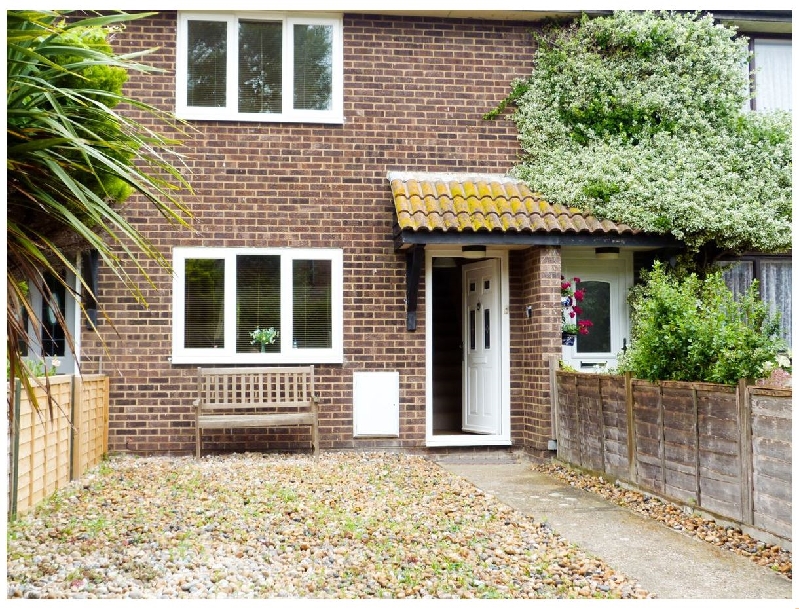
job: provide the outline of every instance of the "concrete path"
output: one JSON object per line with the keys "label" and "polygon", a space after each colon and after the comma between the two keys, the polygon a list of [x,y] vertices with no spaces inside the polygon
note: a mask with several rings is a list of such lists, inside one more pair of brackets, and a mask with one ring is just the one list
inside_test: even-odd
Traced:
{"label": "concrete path", "polygon": [[[575,488],[533,469],[530,463],[513,459],[480,459],[457,457],[441,457],[438,461],[443,468],[466,479],[480,489],[525,514],[550,524],[556,532],[591,555],[600,558],[615,570],[638,581],[641,586],[661,599],[792,599],[792,581],[768,568],[757,565],[747,559],[672,530],[657,522],[618,506],[588,492]],[[761,602],[754,606],[761,607],[772,604]]]}

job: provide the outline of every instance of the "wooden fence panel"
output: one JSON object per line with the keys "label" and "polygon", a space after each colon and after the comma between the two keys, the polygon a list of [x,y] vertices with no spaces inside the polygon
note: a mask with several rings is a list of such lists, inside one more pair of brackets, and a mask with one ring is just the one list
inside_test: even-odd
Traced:
{"label": "wooden fence panel", "polygon": [[581,458],[580,466],[600,472],[604,465],[604,434],[601,392],[601,381],[599,376],[593,375],[579,375],[577,379],[579,419],[578,433],[580,438]]}
{"label": "wooden fence panel", "polygon": [[558,400],[558,426],[557,453],[559,458],[570,463],[581,464],[580,442],[581,438],[578,428],[579,423],[577,406],[578,402],[576,374],[570,374],[559,377]]}
{"label": "wooden fence panel", "polygon": [[40,410],[35,409],[24,393],[19,401],[19,410],[16,414],[18,423],[15,444],[17,448],[16,488],[14,493],[16,501],[15,513],[24,513],[70,481],[70,445],[71,377],[61,375],[48,378],[52,399],[49,407],[44,387],[36,387],[35,394]]}
{"label": "wooden fence panel", "polygon": [[747,386],[743,381],[737,388],[707,383],[650,382],[617,376],[556,372],[558,397],[558,457],[565,461],[636,484],[644,489],[787,539],[791,538],[791,485],[792,415],[790,390]]}
{"label": "wooden fence panel", "polygon": [[689,383],[670,382],[662,384],[662,398],[661,402],[663,422],[663,439],[664,495],[686,502],[696,501],[699,485],[697,476],[698,472],[698,453],[697,402],[694,387]]}
{"label": "wooden fence panel", "polygon": [[612,476],[621,478],[629,476],[629,460],[627,436],[628,432],[627,425],[626,392],[624,377],[605,375],[601,377],[602,389],[601,395],[602,399],[604,436],[604,471]]}
{"label": "wooden fence panel", "polygon": [[99,464],[108,449],[108,412],[109,378],[102,375],[93,375],[84,377],[75,377],[75,395],[79,397],[73,410],[75,433],[73,451],[73,471],[78,475]]}
{"label": "wooden fence panel", "polygon": [[662,439],[661,398],[659,385],[634,379],[633,386],[633,393],[635,436],[635,445],[637,478],[635,482],[660,493],[664,493],[664,475],[662,450],[663,446]]}
{"label": "wooden fence panel", "polygon": [[781,536],[790,538],[792,533],[792,408],[790,391],[768,391],[752,388],[750,392],[752,423],[753,497],[754,523],[757,527],[772,531]]}
{"label": "wooden fence panel", "polygon": [[699,421],[699,467],[700,489],[699,506],[720,515],[741,521],[744,516],[741,500],[741,481],[740,427],[737,415],[736,389],[718,385],[697,384],[697,397]]}
{"label": "wooden fence panel", "polygon": [[36,388],[38,411],[19,387],[15,388],[15,424],[9,439],[9,517],[25,513],[74,479],[78,478],[88,469],[98,464],[107,451],[107,434],[109,383],[107,376],[98,375],[84,378],[60,375],[48,378],[53,406],[49,409],[45,388]]}

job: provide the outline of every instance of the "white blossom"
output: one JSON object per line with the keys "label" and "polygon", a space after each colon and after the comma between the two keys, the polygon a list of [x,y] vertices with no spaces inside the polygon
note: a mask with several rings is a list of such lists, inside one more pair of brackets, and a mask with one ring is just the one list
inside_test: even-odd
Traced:
{"label": "white blossom", "polygon": [[714,23],[711,17],[688,14],[619,11],[611,17],[588,19],[540,41],[534,73],[526,80],[512,83],[521,94],[511,100],[517,108],[513,114],[525,156],[513,172],[549,201],[575,207],[650,232],[673,234],[694,249],[712,241],[732,252],[745,250],[782,251],[791,246],[792,168],[791,116],[780,112],[759,113],[742,111],[747,83],[742,68],[748,57],[747,40],[730,28]]}

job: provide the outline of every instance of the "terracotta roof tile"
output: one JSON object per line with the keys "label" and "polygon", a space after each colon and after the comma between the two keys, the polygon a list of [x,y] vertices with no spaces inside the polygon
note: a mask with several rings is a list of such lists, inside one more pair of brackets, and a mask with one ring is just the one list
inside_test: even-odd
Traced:
{"label": "terracotta roof tile", "polygon": [[498,174],[492,174],[388,172],[399,226],[404,230],[538,232],[623,234],[639,232],[626,225],[606,220],[600,220],[577,209],[548,203],[535,194],[521,180]]}

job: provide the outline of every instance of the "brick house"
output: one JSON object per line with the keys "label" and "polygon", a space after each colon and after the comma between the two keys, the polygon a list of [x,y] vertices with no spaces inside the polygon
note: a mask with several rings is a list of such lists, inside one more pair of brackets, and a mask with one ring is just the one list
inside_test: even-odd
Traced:
{"label": "brick house", "polygon": [[[133,197],[123,212],[173,262],[174,276],[147,262],[155,286],[141,288],[149,306],[142,307],[100,266],[95,288],[110,319],[98,321],[99,332],[80,331],[81,369],[111,377],[109,450],[145,453],[190,453],[194,442],[193,402],[196,368],[202,365],[315,364],[322,449],[468,450],[495,447],[545,454],[552,440],[550,362],[564,357],[589,369],[610,363],[628,337],[625,294],[638,267],[673,242],[546,203],[506,175],[520,154],[514,125],[508,120],[486,121],[481,117],[507,95],[511,80],[530,74],[533,48],[532,32],[549,14],[535,11],[483,12],[258,13],[165,11],[129,24],[113,41],[124,52],[159,47],[147,60],[164,72],[131,76],[126,93],[186,119],[190,132],[180,146],[195,193],[186,199],[194,214],[194,234],[169,227],[147,202]],[[560,344],[560,276],[582,275],[610,301],[606,336],[589,352]],[[278,429],[221,433],[205,441],[210,450],[305,450],[309,444],[305,430]],[[257,327],[276,327],[281,336],[263,353],[251,344],[249,333]],[[271,56],[273,78],[262,68]]]}

